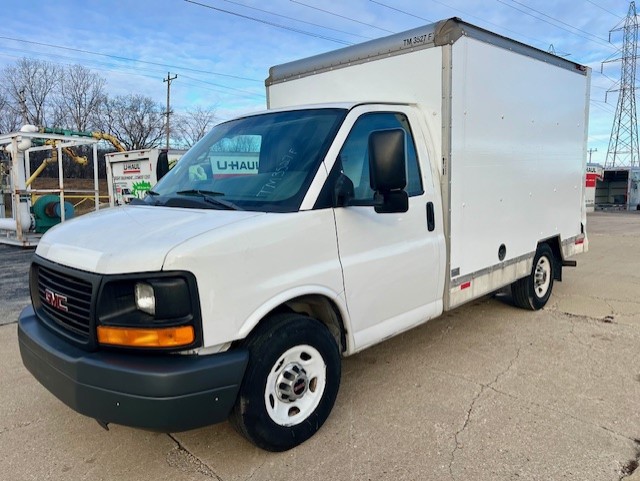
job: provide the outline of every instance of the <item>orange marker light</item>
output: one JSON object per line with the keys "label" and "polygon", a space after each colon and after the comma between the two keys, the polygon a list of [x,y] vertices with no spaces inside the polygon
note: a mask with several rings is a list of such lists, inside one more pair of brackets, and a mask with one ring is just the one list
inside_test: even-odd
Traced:
{"label": "orange marker light", "polygon": [[194,327],[190,326],[186,326],[163,328],[130,328],[120,327],[98,326],[97,331],[99,344],[133,347],[149,347],[164,348],[184,346],[192,344],[195,339]]}

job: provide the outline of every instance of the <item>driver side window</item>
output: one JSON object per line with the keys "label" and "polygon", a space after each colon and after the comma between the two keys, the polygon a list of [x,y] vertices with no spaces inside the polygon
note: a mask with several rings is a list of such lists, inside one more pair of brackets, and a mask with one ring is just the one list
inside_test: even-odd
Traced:
{"label": "driver side window", "polygon": [[408,120],[404,114],[398,113],[382,112],[364,114],[355,123],[342,148],[338,159],[341,163],[342,173],[353,182],[354,190],[353,201],[360,205],[373,205],[374,193],[370,186],[368,140],[371,133],[375,131],[400,128],[405,131],[406,144],[405,153],[405,164],[407,171],[407,185],[405,189],[410,197],[423,194],[423,190],[415,147]]}

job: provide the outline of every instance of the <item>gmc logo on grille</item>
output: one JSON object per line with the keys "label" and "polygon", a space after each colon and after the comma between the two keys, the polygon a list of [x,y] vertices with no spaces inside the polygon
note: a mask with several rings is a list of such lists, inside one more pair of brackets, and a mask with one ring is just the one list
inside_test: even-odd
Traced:
{"label": "gmc logo on grille", "polygon": [[67,300],[67,296],[62,295],[55,292],[47,288],[45,291],[45,302],[51,306],[56,309],[64,312],[68,312],[68,308],[66,304]]}

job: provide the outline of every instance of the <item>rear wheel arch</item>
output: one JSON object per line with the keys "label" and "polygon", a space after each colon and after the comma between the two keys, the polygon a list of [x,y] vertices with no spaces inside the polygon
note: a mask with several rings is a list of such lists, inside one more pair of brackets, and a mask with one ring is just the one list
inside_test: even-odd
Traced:
{"label": "rear wheel arch", "polygon": [[550,238],[540,242],[537,247],[537,251],[540,249],[541,245],[545,244],[549,246],[553,253],[554,259],[554,280],[562,281],[563,256],[560,236],[555,236],[557,237]]}

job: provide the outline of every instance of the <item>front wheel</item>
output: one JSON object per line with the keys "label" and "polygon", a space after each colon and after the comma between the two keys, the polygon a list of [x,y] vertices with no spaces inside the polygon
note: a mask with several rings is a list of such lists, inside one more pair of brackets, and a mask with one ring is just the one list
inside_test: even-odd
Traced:
{"label": "front wheel", "polygon": [[554,280],[554,257],[553,252],[547,243],[539,246],[534,258],[532,271],[530,275],[513,283],[511,287],[514,303],[519,307],[530,310],[538,310],[543,308],[546,304],[551,296]]}
{"label": "front wheel", "polygon": [[236,403],[230,417],[230,421],[242,435],[259,447],[271,451],[284,451],[294,447],[310,438],[322,425],[328,417],[337,396],[341,372],[340,353],[335,340],[326,327],[316,320],[292,313],[275,315],[256,331],[246,343],[249,350],[249,361]]}

